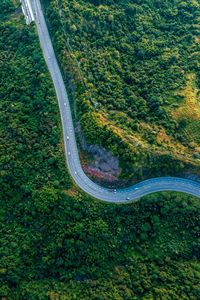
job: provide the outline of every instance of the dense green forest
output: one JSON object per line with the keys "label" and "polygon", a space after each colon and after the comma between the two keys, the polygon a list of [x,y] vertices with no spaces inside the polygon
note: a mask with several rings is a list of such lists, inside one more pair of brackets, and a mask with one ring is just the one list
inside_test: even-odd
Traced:
{"label": "dense green forest", "polygon": [[200,159],[200,100],[199,96],[200,80],[199,48],[200,42],[200,1],[166,0],[161,1],[155,0],[70,0],[42,0],[43,3],[59,61],[62,67],[69,89],[77,123],[81,122],[83,132],[89,143],[102,145],[119,157],[122,169],[121,178],[136,180],[163,175],[177,175],[184,176],[188,173],[199,175]]}
{"label": "dense green forest", "polygon": [[5,300],[102,300],[106,299],[119,300],[156,299],[183,300],[189,299],[196,300],[200,298],[200,237],[199,232],[200,204],[198,199],[180,194],[156,194],[145,198],[134,204],[120,206],[101,203],[90,198],[80,192],[71,181],[67,173],[62,145],[61,125],[55,93],[41,53],[34,25],[26,26],[24,18],[11,0],[2,1],[4,13],[0,20],[0,103],[1,107],[0,138],[1,151],[0,206],[0,299]]}

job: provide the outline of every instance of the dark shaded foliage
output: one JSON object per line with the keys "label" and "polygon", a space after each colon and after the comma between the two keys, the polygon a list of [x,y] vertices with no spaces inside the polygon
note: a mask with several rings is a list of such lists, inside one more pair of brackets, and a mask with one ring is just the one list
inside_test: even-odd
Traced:
{"label": "dark shaded foliage", "polygon": [[130,299],[199,299],[199,281],[200,275],[199,252],[199,200],[180,194],[158,194],[147,197],[136,203],[128,205],[110,205],[98,202],[82,194],[74,187],[66,173],[63,154],[60,147],[61,134],[58,107],[53,89],[39,46],[34,28],[25,26],[23,18],[10,17],[10,21],[0,22],[0,46],[1,64],[0,73],[1,123],[0,132],[1,136],[0,227],[0,299],[41,300],[81,299],[85,300],[102,299]]}

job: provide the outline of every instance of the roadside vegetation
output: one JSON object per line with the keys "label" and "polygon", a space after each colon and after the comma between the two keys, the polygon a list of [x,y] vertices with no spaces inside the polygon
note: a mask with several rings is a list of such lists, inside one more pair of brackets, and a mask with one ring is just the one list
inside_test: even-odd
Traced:
{"label": "roadside vegetation", "polygon": [[81,122],[82,130],[89,143],[102,145],[120,159],[122,169],[121,178],[132,181],[156,176],[169,175],[185,176],[188,172],[199,176],[200,158],[199,78],[200,72],[199,58],[200,32],[199,26],[200,16],[200,6],[199,1],[164,0],[166,1],[148,0],[141,1],[115,0],[73,0],[69,1],[43,0],[45,10],[58,58],[65,76],[66,82],[71,93],[72,106],[75,111],[76,123]]}
{"label": "roadside vegetation", "polygon": [[43,59],[34,25],[27,27],[23,17],[10,1],[6,1],[7,14],[0,21],[0,73],[1,83],[0,87],[1,109],[0,143],[1,147],[0,210],[0,298],[6,300],[69,300],[73,299],[84,300],[108,299],[117,300],[156,299],[182,300],[191,299],[196,300],[200,298],[200,255],[199,225],[200,207],[199,200],[182,194],[156,194],[145,198],[135,204],[123,205],[112,205],[93,200],[80,192],[72,183],[67,173],[62,145],[60,118],[54,90]]}

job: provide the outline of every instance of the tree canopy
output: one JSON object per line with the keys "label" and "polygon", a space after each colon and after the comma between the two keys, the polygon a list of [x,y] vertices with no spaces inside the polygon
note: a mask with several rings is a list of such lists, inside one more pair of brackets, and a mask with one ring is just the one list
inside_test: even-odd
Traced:
{"label": "tree canopy", "polygon": [[[197,175],[200,165],[199,154],[200,144],[199,73],[199,38],[200,34],[199,27],[200,3],[196,1],[167,0],[163,1],[151,0],[139,1],[117,0],[73,0],[69,1],[43,0],[47,18],[60,64],[65,74],[77,123],[81,122],[83,132],[88,142],[94,144],[99,144],[112,151],[115,156],[119,157],[122,169],[121,178],[136,180],[152,177],[169,175],[184,176],[189,172]],[[87,118],[89,112],[96,125],[96,135],[93,135],[93,123]]]}
{"label": "tree canopy", "polygon": [[62,143],[61,125],[55,92],[43,59],[34,25],[27,27],[22,14],[9,12],[9,18],[0,19],[0,96],[1,100],[0,145],[1,156],[0,199],[0,299],[5,300],[11,299],[30,300],[47,300],[76,299],[83,300],[110,299],[114,300],[153,299],[200,299],[199,279],[200,275],[200,250],[199,231],[200,205],[199,200],[182,194],[170,193],[156,194],[145,198],[134,204],[122,205],[105,204],[90,198],[79,190],[71,180],[66,169]]}

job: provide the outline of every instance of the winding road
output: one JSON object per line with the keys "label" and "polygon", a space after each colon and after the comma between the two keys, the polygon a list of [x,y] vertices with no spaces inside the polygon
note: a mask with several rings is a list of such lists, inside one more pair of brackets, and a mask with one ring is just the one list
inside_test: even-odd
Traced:
{"label": "winding road", "polygon": [[191,180],[173,177],[163,177],[146,180],[130,187],[116,190],[110,190],[100,186],[90,180],[83,171],[80,162],[75,135],[73,123],[69,101],[64,83],[56,57],[53,48],[47,27],[39,0],[30,0],[30,2],[40,41],[41,46],[46,63],[52,78],[58,100],[62,124],[64,141],[66,160],[69,171],[76,184],[85,192],[94,198],[108,202],[119,203],[126,203],[137,200],[143,196],[153,193],[163,191],[173,191],[182,192],[200,197],[200,183]]}

